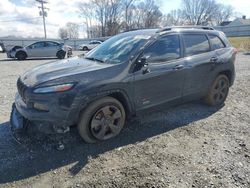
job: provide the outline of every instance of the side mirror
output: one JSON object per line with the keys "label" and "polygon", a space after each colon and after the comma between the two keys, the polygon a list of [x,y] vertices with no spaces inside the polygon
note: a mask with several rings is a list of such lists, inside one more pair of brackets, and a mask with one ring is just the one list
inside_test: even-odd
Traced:
{"label": "side mirror", "polygon": [[145,66],[149,65],[148,64],[148,62],[147,61],[150,56],[143,56],[138,60],[137,64],[142,67]]}
{"label": "side mirror", "polygon": [[142,56],[142,57],[138,59],[134,70],[135,72],[140,70],[143,69],[143,74],[145,74],[149,72],[150,72],[148,66],[148,58],[151,56]]}

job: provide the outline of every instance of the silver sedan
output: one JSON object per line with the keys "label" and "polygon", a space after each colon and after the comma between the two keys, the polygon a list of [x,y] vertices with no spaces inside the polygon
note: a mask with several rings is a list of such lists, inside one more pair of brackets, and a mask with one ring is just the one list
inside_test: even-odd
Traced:
{"label": "silver sedan", "polygon": [[72,47],[64,45],[64,44],[53,41],[38,41],[40,42],[36,42],[25,47],[13,48],[9,51],[7,53],[7,57],[12,58],[16,58],[19,60],[23,60],[27,58],[32,58],[51,57],[56,57],[60,59],[61,59],[65,58],[66,54],[69,58],[72,54]]}

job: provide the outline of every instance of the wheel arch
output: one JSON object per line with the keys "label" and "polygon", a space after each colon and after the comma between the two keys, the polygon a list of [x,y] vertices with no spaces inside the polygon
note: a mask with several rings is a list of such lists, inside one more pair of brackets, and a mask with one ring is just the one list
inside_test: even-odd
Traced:
{"label": "wheel arch", "polygon": [[15,53],[15,56],[16,58],[19,53],[24,53],[27,59],[27,56],[28,58],[27,52],[23,50],[20,50]]}
{"label": "wheel arch", "polygon": [[115,91],[108,95],[110,97],[112,97],[119,101],[123,106],[128,118],[129,118],[133,115],[133,111],[132,106],[130,100],[126,94],[125,92],[121,91]]}
{"label": "wheel arch", "polygon": [[230,70],[226,70],[224,71],[218,72],[220,73],[216,76],[218,77],[219,75],[223,75],[227,76],[227,77],[229,80],[230,87],[233,83],[233,75],[231,71]]}
{"label": "wheel arch", "polygon": [[84,98],[85,99],[80,101],[82,101],[80,106],[79,109],[78,119],[83,111],[87,108],[89,104],[95,101],[105,97],[112,97],[119,101],[123,106],[126,113],[126,119],[130,119],[135,113],[133,106],[126,92],[120,89],[116,90],[113,90],[100,92],[93,94],[91,94]]}

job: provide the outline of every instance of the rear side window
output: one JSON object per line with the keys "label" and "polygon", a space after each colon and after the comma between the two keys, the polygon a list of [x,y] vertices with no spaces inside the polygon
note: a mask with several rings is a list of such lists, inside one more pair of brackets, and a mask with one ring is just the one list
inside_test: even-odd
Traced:
{"label": "rear side window", "polygon": [[221,39],[218,37],[214,35],[209,35],[210,43],[211,41],[211,46],[212,50],[215,50],[220,49],[225,47],[225,46]]}
{"label": "rear side window", "polygon": [[52,47],[59,46],[59,44],[57,43],[48,41],[47,43],[46,41],[46,46],[48,47]]}
{"label": "rear side window", "polygon": [[206,35],[200,34],[184,34],[183,37],[185,45],[185,55],[188,56],[195,55],[207,52],[210,50],[209,43],[208,39],[207,39]]}
{"label": "rear side window", "polygon": [[180,58],[180,43],[179,36],[177,35],[169,35],[158,40],[150,46],[144,51],[144,56],[149,56],[148,61],[150,63],[155,63],[164,62]]}

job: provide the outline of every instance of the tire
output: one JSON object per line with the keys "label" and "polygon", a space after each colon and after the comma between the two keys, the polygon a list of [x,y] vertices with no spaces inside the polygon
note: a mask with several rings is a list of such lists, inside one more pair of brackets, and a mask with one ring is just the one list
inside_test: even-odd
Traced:
{"label": "tire", "polygon": [[224,103],[228,95],[229,89],[229,80],[227,76],[223,74],[222,74],[218,76],[217,77],[213,83],[205,99],[205,102],[210,106],[222,106]]}
{"label": "tire", "polygon": [[84,51],[88,51],[89,50],[87,46],[85,46],[81,49]]}
{"label": "tire", "polygon": [[58,59],[64,59],[66,54],[66,52],[62,50],[58,51],[56,55]]}
{"label": "tire", "polygon": [[103,98],[95,101],[89,104],[87,108],[81,113],[79,121],[77,126],[80,135],[86,143],[94,143],[112,138],[118,135],[122,129],[125,123],[126,116],[124,108],[122,104],[117,100],[111,97],[105,97]]}
{"label": "tire", "polygon": [[19,60],[25,60],[27,58],[27,54],[25,52],[21,51],[17,52],[17,53],[15,57]]}

